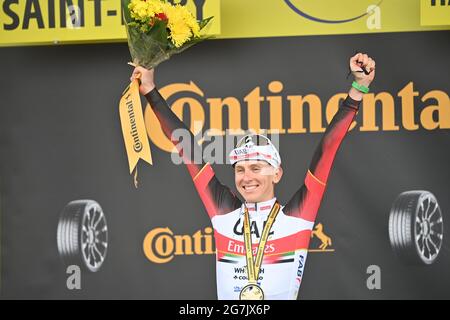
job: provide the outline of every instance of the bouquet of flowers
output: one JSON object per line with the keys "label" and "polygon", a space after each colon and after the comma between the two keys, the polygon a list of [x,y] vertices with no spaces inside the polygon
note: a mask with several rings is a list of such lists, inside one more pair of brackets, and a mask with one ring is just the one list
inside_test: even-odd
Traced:
{"label": "bouquet of flowers", "polygon": [[171,55],[178,53],[203,40],[208,37],[200,34],[200,31],[208,24],[212,17],[197,21],[187,8],[178,4],[174,5],[164,0],[122,0],[130,52],[134,63],[149,69],[170,58]]}

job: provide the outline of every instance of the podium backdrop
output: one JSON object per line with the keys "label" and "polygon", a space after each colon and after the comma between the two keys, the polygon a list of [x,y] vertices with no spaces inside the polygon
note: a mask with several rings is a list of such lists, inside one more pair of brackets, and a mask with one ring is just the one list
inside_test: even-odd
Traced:
{"label": "podium backdrop", "polygon": [[[160,65],[156,71],[157,87],[171,92],[167,101],[182,111],[182,118],[188,125],[199,120],[201,134],[212,127],[224,131],[230,128],[249,129],[249,113],[259,110],[261,129],[281,130],[279,145],[285,174],[275,192],[283,204],[302,183],[314,151],[328,122],[327,118],[350,87],[351,79],[346,79],[349,58],[358,50],[370,54],[377,62],[376,77],[351,130],[339,150],[318,216],[298,299],[387,299],[450,298],[450,228],[446,227],[450,219],[450,120],[449,31],[423,32],[221,40],[210,40],[196,46]],[[0,156],[1,298],[77,299],[81,298],[216,299],[215,250],[210,222],[184,166],[174,164],[162,138],[150,138],[154,166],[140,163],[138,171],[139,188],[135,188],[129,172],[118,112],[118,102],[133,70],[126,63],[130,59],[126,43],[109,44],[0,48],[0,84],[2,101],[0,109]],[[226,164],[213,164],[219,179],[234,188],[233,170]],[[425,233],[433,240],[420,247]],[[429,265],[425,260],[438,253],[438,258]],[[439,251],[431,248],[442,243]],[[242,276],[242,270],[236,270],[236,276]],[[273,119],[281,115],[279,124]]]}

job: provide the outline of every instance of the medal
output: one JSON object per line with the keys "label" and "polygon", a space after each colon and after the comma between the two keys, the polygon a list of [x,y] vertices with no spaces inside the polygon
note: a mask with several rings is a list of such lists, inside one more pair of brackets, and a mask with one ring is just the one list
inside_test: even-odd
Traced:
{"label": "medal", "polygon": [[247,270],[249,283],[241,291],[239,296],[240,300],[264,300],[264,293],[261,287],[257,283],[262,262],[265,248],[269,235],[270,230],[280,209],[279,203],[275,202],[272,208],[261,236],[256,255],[255,261],[253,260],[253,256],[251,239],[251,235],[248,210],[245,206],[244,217],[244,241],[246,253]]}
{"label": "medal", "polygon": [[264,300],[264,294],[262,288],[260,287],[256,284],[247,284],[241,291],[239,296],[240,300]]}

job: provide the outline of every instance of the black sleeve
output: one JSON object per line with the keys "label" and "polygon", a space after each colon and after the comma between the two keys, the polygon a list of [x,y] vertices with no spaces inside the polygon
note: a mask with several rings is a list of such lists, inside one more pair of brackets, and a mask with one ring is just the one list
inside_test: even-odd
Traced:
{"label": "black sleeve", "polygon": [[[193,154],[203,154],[193,135],[184,123],[175,115],[157,89],[156,88],[145,95],[152,109],[159,121],[165,135],[170,139],[177,149],[185,164],[210,218],[216,215],[224,214],[233,211],[241,205],[241,201],[235,196],[229,188],[221,184],[217,178],[210,164],[206,163],[202,160],[196,163]],[[178,129],[185,130],[186,134],[181,135],[184,137],[190,137],[188,141],[179,141],[173,133]]]}
{"label": "black sleeve", "polygon": [[314,154],[308,171],[305,178],[304,183],[289,201],[285,207],[285,214],[293,216],[300,217],[309,221],[314,221],[325,191],[328,178],[337,152],[358,110],[360,102],[354,100],[348,96],[340,106],[337,112],[328,126]]}

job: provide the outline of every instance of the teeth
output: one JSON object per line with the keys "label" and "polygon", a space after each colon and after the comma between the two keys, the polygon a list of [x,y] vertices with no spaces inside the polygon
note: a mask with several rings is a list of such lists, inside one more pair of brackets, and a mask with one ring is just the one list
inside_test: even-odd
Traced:
{"label": "teeth", "polygon": [[244,186],[244,189],[247,190],[252,190],[256,188],[258,186]]}

